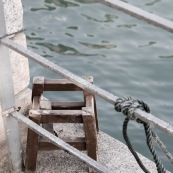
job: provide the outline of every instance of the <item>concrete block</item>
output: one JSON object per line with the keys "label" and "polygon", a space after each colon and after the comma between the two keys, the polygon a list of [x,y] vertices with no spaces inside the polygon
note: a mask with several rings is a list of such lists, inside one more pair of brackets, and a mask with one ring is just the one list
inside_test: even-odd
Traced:
{"label": "concrete block", "polygon": [[[10,167],[8,159],[8,153],[6,140],[4,128],[3,119],[0,112],[0,132],[1,136],[0,141],[0,152],[1,150],[0,157],[0,173],[10,173]],[[15,102],[16,100],[16,107],[19,107],[20,109],[20,113],[26,116],[27,116],[29,108],[30,108],[31,100],[31,91],[30,89],[26,89],[23,91],[19,93],[21,94],[16,95]],[[22,122],[20,125],[20,131],[21,139],[22,143],[26,143],[27,129],[27,128]],[[0,107],[0,111],[1,113],[1,109]],[[21,173],[23,173],[22,171]]]}
{"label": "concrete block", "polygon": [[19,30],[23,27],[23,10],[21,0],[3,0],[4,6],[4,10],[6,21],[6,29],[7,33],[11,33]]}
{"label": "concrete block", "polygon": [[[14,89],[15,95],[22,91],[23,90],[28,87],[30,78],[29,72],[29,68],[28,59],[19,54],[14,51],[10,50],[10,54],[11,64],[12,74],[14,86]],[[13,40],[13,41],[25,47],[26,47],[26,39],[24,34],[22,33],[16,35],[12,38]]]}
{"label": "concrete block", "polygon": [[[30,80],[29,71],[28,59],[15,52],[11,50],[10,51],[11,65],[13,78],[14,88],[15,95],[22,91],[23,90],[28,87],[29,81]],[[4,6],[4,10],[6,22],[6,32],[8,33],[12,33],[21,30],[23,27],[23,10],[21,0],[3,0]],[[25,47],[26,47],[26,39],[24,34],[22,32],[11,37],[12,40],[17,43]]]}

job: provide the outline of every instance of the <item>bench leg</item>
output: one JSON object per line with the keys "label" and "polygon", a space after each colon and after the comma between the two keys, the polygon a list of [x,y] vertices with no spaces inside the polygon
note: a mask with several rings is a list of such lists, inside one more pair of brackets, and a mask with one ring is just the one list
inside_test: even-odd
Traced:
{"label": "bench leg", "polygon": [[[27,140],[26,152],[25,167],[25,173],[34,172],[36,169],[37,156],[38,150],[39,139],[39,135],[30,129],[28,129]],[[29,117],[31,120],[38,124],[40,124],[40,117],[37,116],[36,119],[33,115]]]}
{"label": "bench leg", "polygon": [[96,105],[96,100],[95,96],[93,96],[94,98],[94,107],[95,117],[96,125],[97,133],[99,133],[99,129],[98,120],[97,110]]}
{"label": "bench leg", "polygon": [[83,116],[82,114],[83,118],[84,128],[85,133],[86,143],[87,152],[88,156],[95,160],[97,160],[97,132],[96,128],[95,119],[93,115],[91,114],[89,109],[87,107],[86,109],[82,109],[83,111]]}

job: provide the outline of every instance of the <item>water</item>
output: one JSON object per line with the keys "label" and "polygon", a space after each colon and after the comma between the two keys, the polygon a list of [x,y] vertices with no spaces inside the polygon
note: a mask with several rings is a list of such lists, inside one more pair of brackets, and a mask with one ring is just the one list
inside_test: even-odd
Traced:
{"label": "water", "polygon": [[[100,4],[93,0],[37,0],[37,1],[23,0],[24,10],[24,16],[27,38],[28,48],[74,73],[81,76],[90,75],[94,76],[94,83],[104,89],[105,89],[118,96],[132,96],[147,102],[150,106],[153,114],[166,121],[171,123],[173,110],[173,79],[172,75],[173,63],[173,53],[172,49],[173,41],[173,34],[145,23],[120,12]],[[114,111],[113,106],[97,97],[97,104],[99,119],[100,129],[119,140],[124,142],[121,132],[122,127],[122,123],[124,119],[123,115]],[[173,3],[169,0],[150,0],[140,1],[136,0],[130,1],[128,2],[150,12],[157,14],[173,21]],[[128,129],[131,140],[136,150],[152,160],[151,154],[148,151],[145,142],[144,132],[141,126],[132,121]],[[58,76],[34,63],[30,61],[31,77],[31,81],[33,76],[41,75],[53,78],[57,78]],[[154,129],[164,142],[169,150],[173,153],[172,146],[173,142],[173,138],[165,134],[158,130]],[[169,171],[173,170],[171,165],[158,149],[158,153],[164,164]],[[56,101],[57,95],[48,93],[46,96]],[[75,95],[71,95],[69,99],[80,99]],[[61,94],[58,98],[64,98]]]}

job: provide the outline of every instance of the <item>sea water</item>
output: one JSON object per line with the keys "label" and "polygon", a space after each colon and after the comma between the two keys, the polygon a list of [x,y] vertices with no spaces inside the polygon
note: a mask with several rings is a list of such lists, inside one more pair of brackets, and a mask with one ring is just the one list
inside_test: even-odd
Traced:
{"label": "sea water", "polygon": [[[26,33],[28,48],[68,70],[80,76],[90,75],[94,77],[94,83],[100,87],[114,94],[119,97],[130,96],[143,100],[150,106],[152,114],[172,124],[173,122],[173,34],[122,13],[99,3],[94,0],[38,0],[34,1],[28,0],[23,0],[24,12],[24,24],[27,29]],[[124,116],[120,113],[115,112],[114,107],[102,99],[97,98],[97,106],[100,129],[108,134],[121,141],[124,142],[122,135],[122,127]],[[146,0],[142,1],[136,0],[128,0],[127,2],[143,9],[149,12],[156,14],[173,21],[173,4],[171,0]],[[146,145],[143,127],[135,122],[131,122],[128,128],[128,133],[135,150],[139,152],[150,159],[153,159]],[[59,78],[59,76],[30,61],[30,67],[31,83],[33,76],[43,76],[51,78]],[[45,94],[49,99],[54,100],[68,98],[68,100],[81,100],[80,94],[72,93],[70,97],[68,93],[55,94],[50,92]],[[154,128],[172,154],[173,139],[172,137]],[[171,171],[173,167],[159,149],[157,149],[158,154],[166,167]]]}

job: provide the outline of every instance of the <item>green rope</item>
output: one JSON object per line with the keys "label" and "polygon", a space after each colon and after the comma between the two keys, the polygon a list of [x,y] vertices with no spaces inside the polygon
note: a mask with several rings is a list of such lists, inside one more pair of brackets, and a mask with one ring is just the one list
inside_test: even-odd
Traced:
{"label": "green rope", "polygon": [[127,129],[128,123],[130,119],[127,117],[126,117],[123,124],[123,136],[130,151],[132,153],[136,160],[138,164],[145,173],[150,173],[145,166],[144,166],[139,157],[133,148],[128,137],[127,133]]}
{"label": "green rope", "polygon": [[149,125],[143,121],[139,119],[137,119],[134,115],[134,110],[138,108],[147,112],[148,113],[150,113],[150,109],[147,104],[142,101],[134,99],[130,97],[125,97],[127,98],[118,98],[116,101],[115,106],[115,110],[122,113],[128,117],[125,119],[123,126],[123,136],[129,149],[135,158],[137,162],[141,168],[145,173],[150,173],[145,167],[141,161],[137,154],[133,148],[128,137],[127,132],[127,128],[129,120],[135,120],[139,123],[143,124],[146,136],[146,141],[149,149],[152,155],[156,165],[158,173],[166,173],[166,170],[160,160],[154,148],[152,143],[153,137],[153,133]]}
{"label": "green rope", "polygon": [[148,124],[143,122],[144,127],[146,135],[147,140],[147,144],[149,149],[153,156],[157,169],[158,173],[166,173],[166,170],[160,160],[159,157],[158,157],[156,152],[152,143],[152,138],[153,140],[152,135],[152,133],[149,125]]}

